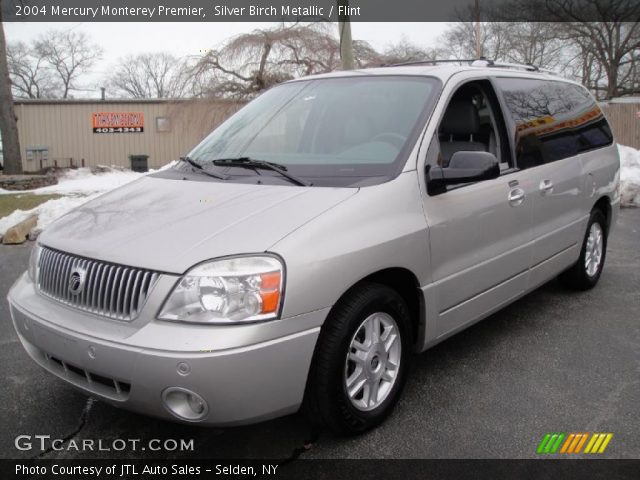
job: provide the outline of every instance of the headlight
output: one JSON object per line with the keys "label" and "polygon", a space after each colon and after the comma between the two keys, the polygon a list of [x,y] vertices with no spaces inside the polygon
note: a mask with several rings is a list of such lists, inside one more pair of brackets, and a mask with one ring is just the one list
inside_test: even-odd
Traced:
{"label": "headlight", "polygon": [[167,299],[157,318],[166,320],[213,324],[225,324],[269,320],[278,316],[283,295],[284,281],[284,270],[282,262],[274,256],[246,256],[211,261],[196,266],[181,278]]}
{"label": "headlight", "polygon": [[38,272],[39,268],[38,267],[40,255],[42,249],[37,241],[31,250],[28,268],[28,275],[32,282],[37,283],[38,279]]}

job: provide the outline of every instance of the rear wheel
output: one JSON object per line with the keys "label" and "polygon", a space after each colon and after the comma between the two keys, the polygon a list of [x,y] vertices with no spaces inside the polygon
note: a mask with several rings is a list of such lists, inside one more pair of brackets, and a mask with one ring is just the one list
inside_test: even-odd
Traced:
{"label": "rear wheel", "polygon": [[597,283],[601,275],[605,260],[607,243],[606,219],[603,213],[599,210],[593,210],[591,214],[583,242],[580,257],[575,265],[563,273],[559,277],[563,284],[571,288],[579,290],[586,290],[594,287]]}
{"label": "rear wheel", "polygon": [[383,285],[367,282],[357,287],[346,295],[334,308],[322,329],[314,356],[305,400],[312,420],[328,427],[336,433],[345,435],[361,433],[377,425],[390,413],[398,398],[405,380],[412,349],[410,317],[405,302],[395,291]]}

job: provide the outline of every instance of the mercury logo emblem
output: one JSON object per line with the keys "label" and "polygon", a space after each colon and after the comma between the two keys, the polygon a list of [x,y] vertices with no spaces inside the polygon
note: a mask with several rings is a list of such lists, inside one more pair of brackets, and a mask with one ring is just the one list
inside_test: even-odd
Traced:
{"label": "mercury logo emblem", "polygon": [[72,295],[76,295],[81,294],[83,290],[85,285],[86,271],[79,267],[73,268],[69,277],[68,287],[69,291]]}

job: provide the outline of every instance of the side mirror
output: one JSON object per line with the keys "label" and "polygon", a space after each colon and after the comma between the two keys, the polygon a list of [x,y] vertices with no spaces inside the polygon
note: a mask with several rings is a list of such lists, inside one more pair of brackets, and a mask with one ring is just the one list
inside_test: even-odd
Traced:
{"label": "side mirror", "polygon": [[500,177],[500,170],[499,163],[495,155],[489,152],[477,151],[458,151],[453,154],[447,167],[427,165],[426,170],[426,182],[428,194],[432,196],[446,192],[446,185],[469,183],[496,178]]}

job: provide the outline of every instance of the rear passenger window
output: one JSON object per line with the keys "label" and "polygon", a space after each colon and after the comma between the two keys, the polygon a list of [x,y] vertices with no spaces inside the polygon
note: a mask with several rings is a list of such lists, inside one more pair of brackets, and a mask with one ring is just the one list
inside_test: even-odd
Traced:
{"label": "rear passenger window", "polygon": [[501,90],[508,110],[515,125],[515,146],[517,167],[524,169],[570,157],[579,153],[611,144],[613,140],[610,128],[602,112],[586,89],[577,85],[555,81],[531,79],[505,78],[497,78],[496,82]]}

